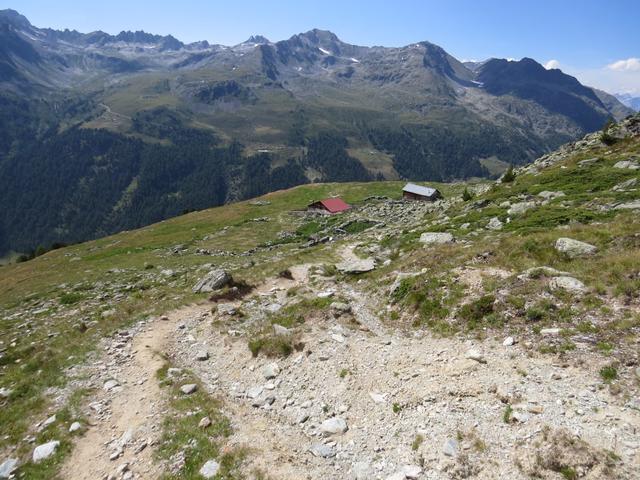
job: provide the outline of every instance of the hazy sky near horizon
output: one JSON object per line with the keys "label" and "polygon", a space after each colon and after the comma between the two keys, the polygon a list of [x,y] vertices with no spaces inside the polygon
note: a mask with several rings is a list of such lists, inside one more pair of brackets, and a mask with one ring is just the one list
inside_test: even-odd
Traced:
{"label": "hazy sky near horizon", "polygon": [[400,46],[424,40],[436,43],[460,60],[481,60],[492,57],[519,59],[526,56],[575,76],[584,83],[613,92],[640,92],[640,0],[554,0],[521,1],[477,0],[457,0],[453,2],[425,0],[326,0],[322,1],[286,0],[268,2],[257,0],[226,1],[210,0],[153,1],[141,0],[80,1],[0,0],[0,9],[11,8],[25,15],[36,27],[67,28],[85,32],[102,30],[115,35],[123,30],[142,30],[163,35],[170,34],[185,42],[201,40],[228,45],[240,43],[253,34],[262,34],[274,42],[314,28],[331,30],[346,42],[362,45]]}

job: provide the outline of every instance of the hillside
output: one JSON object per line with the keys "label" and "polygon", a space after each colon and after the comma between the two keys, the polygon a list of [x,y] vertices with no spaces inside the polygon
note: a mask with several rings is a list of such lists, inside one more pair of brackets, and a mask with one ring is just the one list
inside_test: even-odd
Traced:
{"label": "hillside", "polygon": [[185,44],[174,38],[141,32],[85,33],[38,28],[14,10],[2,10],[0,20],[0,204],[10,206],[0,212],[0,254],[86,240],[148,224],[189,211],[210,207],[305,183],[407,179],[441,181],[497,175],[509,164],[522,165],[566,142],[601,128],[610,117],[621,119],[632,112],[613,97],[584,86],[559,70],[546,70],[531,58],[514,61],[492,59],[477,65],[464,65],[438,46],[426,41],[397,48],[357,46],[345,43],[330,31],[312,30],[275,43],[257,35],[236,46],[211,45],[207,42]]}
{"label": "hillside", "polygon": [[[215,478],[379,478],[383,479],[536,478],[634,479],[640,471],[640,404],[640,241],[640,116],[558,149],[517,170],[512,181],[437,184],[445,199],[432,204],[399,201],[401,182],[313,184],[271,193],[258,199],[192,213],[139,229],[53,251],[24,263],[0,267],[0,431],[0,472],[16,469],[21,478]],[[355,207],[345,214],[321,218],[301,211],[310,201],[337,194]],[[192,289],[206,277],[221,279],[222,286],[199,294]],[[35,447],[45,460],[32,462]]]}

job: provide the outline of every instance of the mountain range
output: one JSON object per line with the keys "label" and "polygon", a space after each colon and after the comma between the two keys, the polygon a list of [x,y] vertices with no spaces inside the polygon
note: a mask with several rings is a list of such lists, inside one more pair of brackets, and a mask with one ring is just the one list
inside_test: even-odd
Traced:
{"label": "mountain range", "polygon": [[615,97],[624,105],[636,111],[640,111],[640,96],[635,96],[630,93],[623,93],[621,94],[615,94]]}
{"label": "mountain range", "polygon": [[633,112],[610,94],[587,87],[559,70],[547,70],[531,58],[514,61],[493,58],[480,63],[460,62],[440,47],[425,41],[398,48],[355,46],[341,41],[334,33],[315,29],[275,43],[258,34],[235,46],[214,45],[205,41],[186,44],[171,36],[160,36],[138,31],[111,35],[104,32],[83,33],[35,27],[23,16],[11,9],[0,13],[0,203],[6,207],[0,213],[0,252],[29,250],[38,245],[79,241],[151,223],[171,216],[309,182],[397,179],[440,181],[496,175],[510,164],[524,164],[564,143],[601,128],[608,120],[626,117]]}

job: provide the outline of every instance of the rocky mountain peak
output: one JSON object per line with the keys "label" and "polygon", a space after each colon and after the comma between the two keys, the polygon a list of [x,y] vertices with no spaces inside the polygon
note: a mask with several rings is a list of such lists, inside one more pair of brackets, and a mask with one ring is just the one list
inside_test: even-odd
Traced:
{"label": "rocky mountain peak", "polygon": [[267,44],[271,43],[267,37],[260,35],[252,35],[242,44]]}
{"label": "rocky mountain peak", "polygon": [[27,29],[31,27],[31,24],[27,18],[16,11],[11,9],[6,9],[4,10],[0,10],[0,23],[7,23],[21,29]]}

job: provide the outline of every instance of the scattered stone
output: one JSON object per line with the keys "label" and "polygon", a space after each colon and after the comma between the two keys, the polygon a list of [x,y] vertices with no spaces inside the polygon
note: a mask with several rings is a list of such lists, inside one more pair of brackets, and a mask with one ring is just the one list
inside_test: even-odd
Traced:
{"label": "scattered stone", "polygon": [[199,471],[199,474],[206,479],[210,479],[215,477],[218,472],[219,468],[219,463],[214,460],[208,460],[201,468]]}
{"label": "scattered stone", "polygon": [[618,162],[613,165],[614,168],[623,169],[628,169],[635,170],[640,169],[640,165],[637,163],[633,161],[628,160],[624,160]]}
{"label": "scattered stone", "polygon": [[119,386],[120,385],[118,381],[113,379],[112,379],[105,382],[103,388],[106,391],[110,391]]}
{"label": "scattered stone", "polygon": [[533,267],[526,270],[521,274],[517,276],[519,280],[525,280],[534,278],[538,278],[541,276],[551,277],[562,276],[567,276],[570,274],[568,272],[560,271],[551,267],[545,266],[538,267]]}
{"label": "scattered stone", "polygon": [[340,434],[345,433],[348,429],[347,422],[346,424],[345,420],[339,417],[333,417],[326,420],[320,425],[320,429],[323,433],[328,434]]}
{"label": "scattered stone", "polygon": [[555,249],[559,252],[564,254],[571,259],[595,254],[598,248],[593,245],[570,238],[563,237],[558,239],[555,244]]}
{"label": "scattered stone", "polygon": [[280,336],[287,336],[291,334],[291,330],[287,328],[278,324],[274,324],[273,326],[274,332],[275,335]]}
{"label": "scattered stone", "polygon": [[585,285],[580,281],[572,277],[565,276],[553,277],[549,283],[549,287],[553,290],[561,289],[573,293],[581,293],[587,290],[586,289]]}
{"label": "scattered stone", "polygon": [[640,367],[637,367],[635,370],[635,374],[636,378],[640,380]]}
{"label": "scattered stone", "polygon": [[369,395],[372,400],[376,403],[377,403],[381,404],[386,402],[385,397],[385,396],[379,393],[375,392],[369,392]]}
{"label": "scattered stone", "polygon": [[637,200],[633,201],[619,204],[614,207],[615,210],[635,210],[640,209],[640,200]]}
{"label": "scattered stone", "polygon": [[209,427],[212,423],[210,418],[208,417],[203,417],[200,421],[198,425],[199,428],[205,429]]}
{"label": "scattered stone", "polygon": [[51,425],[56,422],[56,415],[53,415],[45,420],[40,426],[38,430],[41,431],[45,429]]}
{"label": "scattered stone", "polygon": [[200,280],[196,284],[193,288],[193,293],[198,293],[211,292],[221,288],[232,281],[231,275],[222,269],[217,269],[211,271]]}
{"label": "scattered stone", "polygon": [[426,232],[421,234],[419,241],[426,245],[451,243],[455,240],[452,234],[447,232]]}
{"label": "scattered stone", "polygon": [[75,432],[81,429],[82,427],[81,423],[79,422],[73,422],[69,428],[68,432],[69,431],[71,433]]}
{"label": "scattered stone", "polygon": [[332,446],[319,443],[315,443],[308,449],[314,456],[324,458],[330,458],[335,456],[335,452]]}
{"label": "scattered stone", "polygon": [[503,222],[497,217],[492,217],[489,221],[487,225],[487,228],[491,230],[501,230],[503,227]]}
{"label": "scattered stone", "polygon": [[195,358],[198,361],[205,361],[209,359],[209,354],[206,350],[202,350],[198,352],[197,351]]}
{"label": "scattered stone", "polygon": [[551,200],[557,198],[564,197],[566,193],[559,191],[543,191],[538,194],[538,195],[546,200]]}
{"label": "scattered stone", "polygon": [[420,476],[422,473],[422,469],[420,466],[416,465],[405,465],[402,469],[402,473],[403,473],[406,479],[413,480],[417,480]]}
{"label": "scattered stone", "polygon": [[509,336],[511,337],[506,337],[503,342],[503,346],[509,347],[507,346],[512,346],[515,344],[515,340],[514,337],[513,337]]}
{"label": "scattered stone", "polygon": [[465,355],[466,358],[476,361],[480,363],[486,363],[486,360],[481,352],[477,350],[473,349],[469,350]]}
{"label": "scattered stone", "polygon": [[348,304],[341,302],[333,302],[329,307],[338,313],[342,314],[343,313],[349,313],[351,312],[351,308]]}
{"label": "scattered stone", "polygon": [[530,415],[525,412],[519,411],[520,410],[516,410],[512,412],[511,418],[515,421],[519,423],[525,423],[529,420],[530,416]]}
{"label": "scattered stone", "polygon": [[273,362],[273,363],[268,364],[263,367],[262,371],[264,378],[268,380],[274,378],[280,373],[280,369],[277,363]]}
{"label": "scattered stone", "polygon": [[533,208],[536,206],[535,202],[519,202],[511,205],[507,212],[510,215],[520,215]]}
{"label": "scattered stone", "polygon": [[32,459],[34,463],[37,463],[48,458],[53,455],[60,444],[60,441],[49,441],[49,442],[42,444],[38,446],[34,449]]}
{"label": "scattered stone", "polygon": [[262,386],[256,386],[247,390],[246,395],[248,398],[253,399],[257,398],[262,394],[263,390],[264,390]]}
{"label": "scattered stone", "polygon": [[561,330],[560,328],[545,328],[540,330],[540,335],[556,336],[560,334]]}
{"label": "scattered stone", "polygon": [[443,453],[447,456],[451,457],[455,457],[457,455],[458,451],[458,442],[454,439],[448,439],[444,444],[443,449]]}
{"label": "scattered stone", "polygon": [[613,187],[613,191],[624,191],[635,187],[638,183],[638,179],[636,178],[632,178],[618,184]]}
{"label": "scattered stone", "polygon": [[356,274],[369,272],[375,269],[375,260],[372,258],[368,258],[364,259],[355,259],[347,260],[343,262],[336,264],[336,268],[342,273]]}
{"label": "scattered stone", "polygon": [[9,479],[11,475],[16,469],[18,466],[18,459],[13,458],[9,458],[3,462],[0,466],[0,479]]}
{"label": "scattered stone", "polygon": [[181,392],[187,395],[189,395],[193,393],[197,390],[197,385],[195,384],[186,384],[181,387],[180,388]]}

